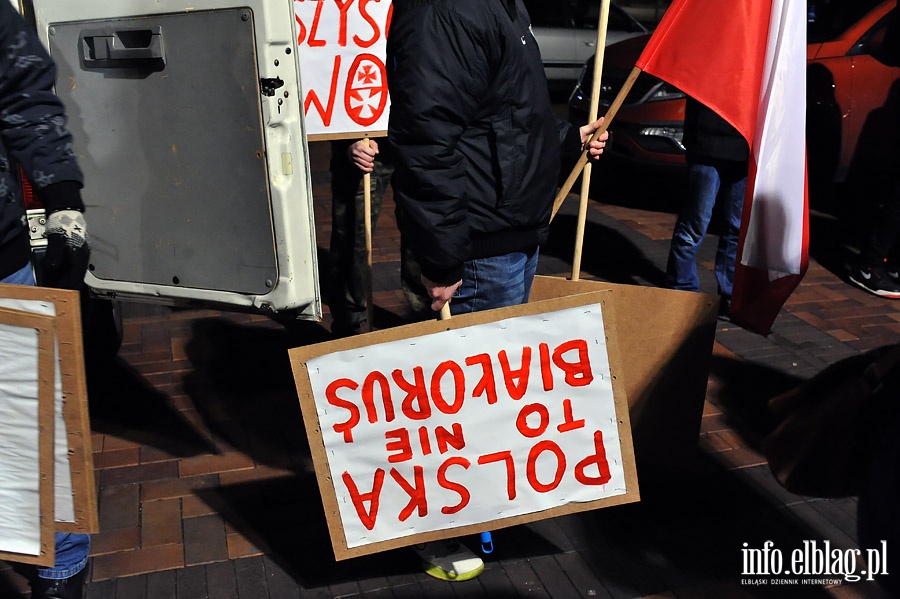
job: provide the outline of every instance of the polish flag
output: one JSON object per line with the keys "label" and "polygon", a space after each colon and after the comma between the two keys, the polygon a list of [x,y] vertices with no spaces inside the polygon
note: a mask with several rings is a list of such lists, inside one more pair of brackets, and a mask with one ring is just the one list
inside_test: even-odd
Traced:
{"label": "polish flag", "polygon": [[805,133],[806,75],[806,2],[797,0],[673,0],[635,66],[670,83],[717,112],[746,138],[750,148],[747,194],[744,203],[731,308],[731,320],[766,336],[780,309],[801,280],[808,266],[808,210]]}

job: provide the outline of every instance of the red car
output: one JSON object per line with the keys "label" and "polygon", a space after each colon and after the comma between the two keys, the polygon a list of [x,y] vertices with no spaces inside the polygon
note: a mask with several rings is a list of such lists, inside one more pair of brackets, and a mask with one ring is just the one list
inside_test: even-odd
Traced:
{"label": "red car", "polygon": [[[897,128],[893,124],[898,111],[900,68],[885,65],[876,58],[890,12],[895,9],[896,1],[850,0],[808,0],[808,77],[807,129],[810,181],[843,181],[857,169],[868,174],[896,167]],[[643,72],[611,124],[612,140],[608,151],[634,162],[661,165],[680,165],[684,163],[684,149],[681,144],[684,112],[684,94],[674,87]],[[649,39],[649,34],[608,46],[604,59],[600,115],[606,111]],[[593,59],[589,59],[569,100],[569,116],[573,123],[586,123],[591,90]]]}

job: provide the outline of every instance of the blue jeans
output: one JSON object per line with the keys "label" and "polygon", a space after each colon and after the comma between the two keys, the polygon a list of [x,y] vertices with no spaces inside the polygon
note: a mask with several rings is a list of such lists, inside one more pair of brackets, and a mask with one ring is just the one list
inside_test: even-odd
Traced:
{"label": "blue jeans", "polygon": [[536,247],[531,253],[518,252],[492,257],[469,260],[464,263],[463,283],[454,295],[450,304],[451,314],[462,314],[522,304],[527,302],[537,265],[539,252]]}
{"label": "blue jeans", "polygon": [[[90,535],[75,533],[55,533],[55,565],[51,568],[37,567],[38,577],[50,579],[59,579],[71,577],[81,571],[87,564],[90,547]],[[30,263],[18,271],[1,280],[0,284],[34,285],[35,281]]]}
{"label": "blue jeans", "polygon": [[737,162],[724,162],[715,166],[706,164],[691,164],[689,168],[689,191],[687,203],[679,213],[672,237],[666,272],[666,278],[669,288],[699,292],[700,288],[695,256],[707,232],[717,198],[722,202],[721,209],[723,220],[715,261],[715,274],[719,293],[730,299],[732,291],[734,271],[747,173],[746,164]]}

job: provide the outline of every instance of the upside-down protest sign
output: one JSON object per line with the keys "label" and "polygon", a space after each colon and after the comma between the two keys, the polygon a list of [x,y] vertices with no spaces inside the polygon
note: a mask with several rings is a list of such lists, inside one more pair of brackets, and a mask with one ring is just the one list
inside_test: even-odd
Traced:
{"label": "upside-down protest sign", "polygon": [[370,333],[361,337],[291,350],[291,358],[336,556],[340,559],[418,542],[493,529],[577,511],[638,500],[627,408],[601,292],[580,297],[543,302]]}

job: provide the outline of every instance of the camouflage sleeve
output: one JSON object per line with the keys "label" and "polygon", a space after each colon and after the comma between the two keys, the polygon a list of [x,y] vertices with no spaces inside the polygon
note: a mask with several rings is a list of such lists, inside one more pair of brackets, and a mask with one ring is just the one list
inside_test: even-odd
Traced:
{"label": "camouflage sleeve", "polygon": [[[83,177],[72,150],[72,137],[66,127],[66,118],[63,105],[53,90],[56,74],[55,65],[35,34],[10,4],[0,1],[0,136],[5,152],[0,155],[0,161],[10,159],[21,166],[40,197],[47,195],[54,201],[73,204],[68,206],[47,206],[48,210],[64,208],[84,209],[79,194],[42,193],[43,189],[65,182],[64,188],[77,191],[83,183]],[[12,168],[8,163],[0,167]]]}

